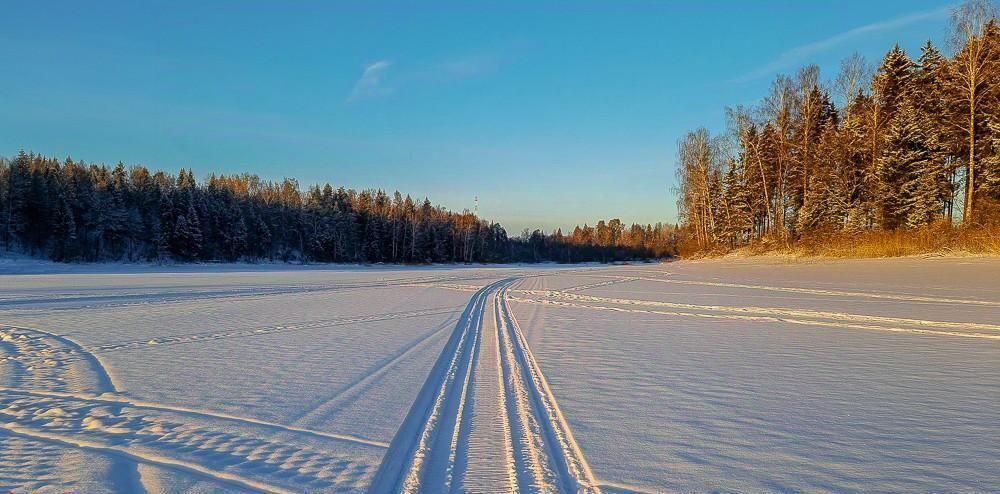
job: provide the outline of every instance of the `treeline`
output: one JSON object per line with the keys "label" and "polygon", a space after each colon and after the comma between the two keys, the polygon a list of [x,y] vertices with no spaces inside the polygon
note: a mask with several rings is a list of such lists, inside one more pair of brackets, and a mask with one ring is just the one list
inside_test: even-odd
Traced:
{"label": "treeline", "polygon": [[660,223],[643,225],[633,223],[628,229],[619,219],[613,219],[606,222],[600,219],[594,227],[586,225],[575,227],[571,234],[565,236],[560,228],[548,236],[538,229],[530,233],[526,230],[522,233],[518,247],[519,253],[518,258],[525,261],[549,260],[566,263],[592,261],[601,262],[609,262],[646,259],[659,259],[671,257],[677,253],[677,236],[673,226]]}
{"label": "treeline", "polygon": [[859,54],[845,60],[835,80],[824,83],[816,66],[802,67],[794,77],[777,76],[769,93],[756,108],[728,108],[729,132],[714,138],[703,128],[689,133],[679,141],[678,206],[686,250],[728,249],[760,241],[789,242],[848,232],[918,229],[933,223],[961,223],[970,228],[1000,221],[1000,30],[993,4],[984,0],[972,0],[953,10],[953,55],[947,58],[929,40],[914,59],[897,45],[891,49],[873,71]]}
{"label": "treeline", "polygon": [[[468,211],[458,213],[397,193],[390,195],[381,190],[362,190],[313,186],[302,192],[296,180],[266,181],[254,175],[211,175],[200,184],[190,170],[181,169],[176,176],[138,166],[127,167],[121,163],[114,167],[51,158],[20,152],[13,160],[0,160],[0,244],[5,252],[15,251],[59,261],[246,261],[263,260],[339,262],[425,263],[429,262],[592,261],[661,256],[668,252],[655,242],[653,228],[642,229],[641,239],[624,241],[617,229],[613,239],[586,227],[577,239],[538,233],[511,239],[500,224],[483,220]],[[539,237],[545,246],[558,245],[559,249],[539,248]]]}

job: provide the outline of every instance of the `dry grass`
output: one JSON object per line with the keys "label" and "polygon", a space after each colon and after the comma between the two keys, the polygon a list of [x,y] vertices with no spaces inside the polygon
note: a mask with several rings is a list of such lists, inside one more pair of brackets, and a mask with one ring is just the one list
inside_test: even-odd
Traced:
{"label": "dry grass", "polygon": [[[845,258],[880,258],[922,255],[1000,255],[1000,226],[964,228],[941,223],[918,229],[902,229],[891,231],[842,232],[816,236],[791,243],[768,241],[757,242],[741,247],[735,251],[737,255],[753,256],[766,255],[786,255],[806,257]],[[712,257],[735,252],[714,250],[702,255]]]}
{"label": "dry grass", "polygon": [[875,231],[850,234],[843,233],[798,243],[794,249],[796,254],[810,256],[849,258],[872,258],[908,256],[926,254],[1000,254],[1000,228],[957,228],[943,223],[919,229],[902,229],[891,231]]}

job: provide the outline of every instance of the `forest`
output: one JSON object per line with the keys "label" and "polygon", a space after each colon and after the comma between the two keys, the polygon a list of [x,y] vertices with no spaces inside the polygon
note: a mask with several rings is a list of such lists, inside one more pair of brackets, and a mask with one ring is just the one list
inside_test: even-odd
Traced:
{"label": "forest", "polygon": [[210,175],[200,184],[190,169],[181,169],[176,176],[161,171],[151,172],[144,166],[109,166],[46,157],[22,151],[12,159],[0,159],[0,252],[17,252],[64,262],[93,261],[165,262],[258,261],[262,260],[359,263],[504,262],[605,262],[668,257],[673,251],[674,237],[671,225],[624,226],[620,220],[600,221],[593,227],[585,225],[565,236],[560,229],[549,235],[537,230],[511,238],[500,224],[484,220],[467,210],[459,213],[394,192],[391,196],[383,191],[311,186],[304,193],[295,179],[271,182],[254,175]]}
{"label": "forest", "polygon": [[823,81],[816,65],[805,66],[792,76],[779,75],[760,104],[750,108],[739,106],[726,109],[727,131],[715,137],[703,127],[688,133],[678,141],[677,192],[682,252],[691,253],[730,250],[753,244],[787,245],[838,236],[853,242],[870,233],[888,232],[904,236],[937,228],[934,232],[973,231],[994,228],[1000,220],[1000,35],[995,6],[987,0],[971,0],[952,10],[949,56],[929,41],[914,56],[895,45],[874,68],[858,53],[842,61],[840,71],[833,80]]}

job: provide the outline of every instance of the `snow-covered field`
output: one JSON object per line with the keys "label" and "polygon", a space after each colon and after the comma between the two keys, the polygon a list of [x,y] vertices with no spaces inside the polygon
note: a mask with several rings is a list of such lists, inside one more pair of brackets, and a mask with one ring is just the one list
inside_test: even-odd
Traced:
{"label": "snow-covered field", "polygon": [[27,261],[0,263],[0,492],[231,492],[509,492],[595,491],[620,492],[990,492],[1000,482],[1000,260],[971,258],[787,263],[774,260],[691,262],[622,266],[392,267],[196,266],[61,266]]}

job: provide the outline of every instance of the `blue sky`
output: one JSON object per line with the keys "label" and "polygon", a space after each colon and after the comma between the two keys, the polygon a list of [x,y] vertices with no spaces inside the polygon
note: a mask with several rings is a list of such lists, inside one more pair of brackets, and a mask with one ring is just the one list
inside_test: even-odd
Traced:
{"label": "blue sky", "polygon": [[454,210],[470,207],[478,194],[482,216],[502,222],[512,233],[528,226],[550,229],[612,217],[644,223],[675,220],[673,186],[677,139],[696,126],[722,132],[724,106],[758,102],[777,73],[792,72],[805,63],[819,63],[825,79],[834,77],[841,59],[857,50],[874,63],[897,41],[912,54],[929,38],[943,46],[950,4],[934,0],[811,2],[397,2],[64,2],[5,0],[0,41],[0,155],[14,155],[19,149],[98,162],[142,163],[154,168],[194,167],[195,173],[248,171],[269,178],[296,177],[304,184],[327,182],[356,188],[379,187],[423,196]]}

